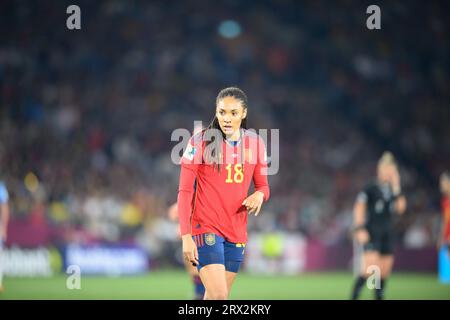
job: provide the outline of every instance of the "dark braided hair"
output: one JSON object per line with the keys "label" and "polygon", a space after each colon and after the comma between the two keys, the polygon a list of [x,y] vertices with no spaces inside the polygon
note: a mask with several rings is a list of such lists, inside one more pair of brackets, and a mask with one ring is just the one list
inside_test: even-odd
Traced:
{"label": "dark braided hair", "polygon": [[[222,142],[225,138],[225,135],[221,129],[216,114],[213,119],[207,127],[203,131],[203,133],[210,129],[214,129],[218,130],[222,133],[219,141],[215,141],[216,139],[214,138],[206,142],[205,149],[209,162],[214,164],[220,172],[220,165],[222,158],[221,150]],[[246,94],[240,89],[236,87],[228,87],[221,90],[217,96],[216,101],[216,105],[218,105],[219,101],[226,97],[233,97],[241,102],[245,110],[248,106],[248,99]],[[247,129],[247,117],[242,120],[241,124],[241,128]],[[215,153],[217,149],[218,153]]]}

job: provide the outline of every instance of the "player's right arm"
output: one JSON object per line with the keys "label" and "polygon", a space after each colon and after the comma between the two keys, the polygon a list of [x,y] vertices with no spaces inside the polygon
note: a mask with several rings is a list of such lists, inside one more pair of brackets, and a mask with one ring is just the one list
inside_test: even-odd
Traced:
{"label": "player's right arm", "polygon": [[361,244],[365,244],[370,240],[369,234],[365,226],[366,217],[367,203],[367,196],[368,198],[367,192],[363,191],[358,194],[353,210],[353,230],[355,239]]}
{"label": "player's right arm", "polygon": [[200,164],[202,163],[202,141],[195,141],[199,140],[198,135],[191,138],[181,160],[181,166],[178,192],[177,207],[183,250],[184,259],[189,261],[194,264],[198,264],[198,253],[197,248],[191,234],[191,215],[193,210],[192,206],[194,193],[194,184]]}
{"label": "player's right arm", "polygon": [[180,231],[182,239],[182,243],[184,259],[196,265],[198,264],[198,253],[196,245],[192,238],[191,229],[192,200],[194,195],[194,183],[196,175],[196,170],[192,170],[191,168],[187,167],[181,164],[180,179],[178,197],[178,208]]}

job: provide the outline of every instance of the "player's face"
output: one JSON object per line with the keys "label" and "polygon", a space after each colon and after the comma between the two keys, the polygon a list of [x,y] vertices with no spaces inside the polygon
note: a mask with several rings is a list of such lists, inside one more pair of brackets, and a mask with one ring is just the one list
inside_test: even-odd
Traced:
{"label": "player's face", "polygon": [[236,135],[239,131],[241,124],[242,120],[246,118],[247,112],[246,108],[244,108],[241,101],[231,96],[225,97],[219,101],[216,107],[216,116],[218,120],[221,129],[224,134],[228,137],[232,137]]}
{"label": "player's face", "polygon": [[378,179],[383,183],[390,183],[392,179],[393,173],[394,175],[395,166],[394,166],[390,164],[382,164],[378,166]]}

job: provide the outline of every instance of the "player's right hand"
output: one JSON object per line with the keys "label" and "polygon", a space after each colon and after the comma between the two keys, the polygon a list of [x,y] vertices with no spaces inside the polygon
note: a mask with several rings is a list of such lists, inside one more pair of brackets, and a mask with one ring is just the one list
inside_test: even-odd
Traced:
{"label": "player's right hand", "polygon": [[198,252],[197,247],[193,239],[191,234],[187,234],[182,236],[182,243],[184,260],[185,260],[191,263],[195,266],[199,265],[198,258]]}
{"label": "player's right hand", "polygon": [[368,231],[364,229],[362,229],[357,231],[356,230],[355,237],[357,242],[363,245],[370,241],[370,237]]}

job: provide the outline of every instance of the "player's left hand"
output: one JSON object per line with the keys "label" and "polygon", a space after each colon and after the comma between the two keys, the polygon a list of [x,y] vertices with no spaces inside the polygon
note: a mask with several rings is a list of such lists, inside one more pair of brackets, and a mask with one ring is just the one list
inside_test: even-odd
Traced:
{"label": "player's left hand", "polygon": [[254,193],[245,199],[242,203],[247,209],[248,210],[248,214],[250,214],[254,212],[256,217],[259,213],[264,199],[264,195],[263,193],[259,191],[255,191]]}

